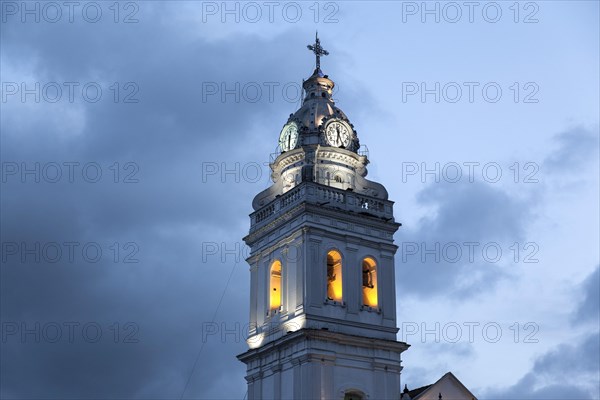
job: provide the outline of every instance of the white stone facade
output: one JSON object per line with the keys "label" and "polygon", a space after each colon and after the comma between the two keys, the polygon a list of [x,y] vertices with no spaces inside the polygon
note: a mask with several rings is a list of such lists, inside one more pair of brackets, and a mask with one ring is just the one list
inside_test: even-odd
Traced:
{"label": "white stone facade", "polygon": [[[250,334],[248,340],[250,350],[237,357],[247,365],[248,399],[400,399],[401,353],[409,347],[406,343],[396,341],[397,334],[394,255],[397,249],[392,237],[401,224],[394,221],[393,204],[382,184],[366,180],[368,159],[366,153],[360,152],[356,133],[344,114],[335,106],[330,96],[334,83],[317,68],[304,85],[306,97],[301,108],[291,116],[282,132],[282,137],[291,123],[299,133],[299,139],[279,140],[287,146],[271,163],[273,186],[255,196],[249,236],[244,238],[250,249]],[[323,125],[336,119],[346,128],[344,146],[336,147],[324,136]]]}

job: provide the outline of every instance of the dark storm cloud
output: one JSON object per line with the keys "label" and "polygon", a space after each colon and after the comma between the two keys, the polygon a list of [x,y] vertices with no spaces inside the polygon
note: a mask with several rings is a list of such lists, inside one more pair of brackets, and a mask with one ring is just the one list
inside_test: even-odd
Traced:
{"label": "dark storm cloud", "polygon": [[401,295],[414,295],[426,297],[437,296],[469,297],[486,290],[491,290],[500,278],[508,275],[508,267],[514,259],[511,247],[516,241],[522,247],[525,242],[525,228],[532,217],[531,210],[532,202],[513,197],[497,186],[476,181],[472,183],[443,184],[431,185],[419,193],[418,201],[421,205],[435,209],[432,215],[422,218],[418,223],[418,228],[408,226],[401,228],[398,254],[396,258],[399,265],[398,283]]}
{"label": "dark storm cloud", "polygon": [[535,399],[546,400],[555,399],[559,400],[568,399],[596,399],[599,389],[598,382],[599,369],[598,360],[600,336],[595,333],[574,344],[564,344],[538,358],[529,372],[514,385],[506,389],[498,390],[490,390],[483,392],[479,399]]}
{"label": "dark storm cloud", "polygon": [[[401,266],[398,284],[402,293],[424,297],[449,295],[458,298],[469,297],[493,288],[500,278],[509,276],[514,267],[538,260],[541,250],[536,242],[526,237],[525,230],[535,215],[535,207],[545,200],[546,191],[522,192],[517,196],[504,190],[501,186],[477,181],[471,183],[462,181],[456,184],[444,183],[428,186],[418,194],[417,201],[423,207],[434,210],[431,214],[421,219],[415,228],[405,225],[399,232],[397,263]],[[598,128],[576,127],[555,136],[558,147],[544,161],[541,168],[546,179],[558,178],[561,186],[565,177],[579,180],[581,170],[597,155],[598,141]],[[502,251],[501,257],[495,257],[497,248]],[[472,248],[474,257],[468,258]],[[517,254],[514,243],[519,247]]]}
{"label": "dark storm cloud", "polygon": [[575,342],[560,344],[557,348],[547,352],[536,359],[530,371],[526,374],[513,386],[502,389],[494,389],[483,392],[482,399],[515,399],[520,398],[545,400],[552,399],[596,399],[600,388],[598,377],[600,373],[600,332],[598,332],[598,312],[600,305],[600,300],[598,296],[599,274],[600,267],[596,268],[585,280],[580,287],[584,299],[573,313],[573,318],[577,323],[586,322],[595,322],[591,325],[596,329],[595,333],[589,333]]}
{"label": "dark storm cloud", "polygon": [[[231,39],[209,40],[201,33],[211,26],[173,22],[169,7],[144,5],[140,23],[134,25],[2,24],[3,81],[78,82],[98,81],[105,90],[103,101],[91,104],[80,100],[55,104],[12,101],[2,104],[2,162],[32,167],[35,163],[96,162],[104,172],[99,183],[86,182],[79,173],[71,184],[65,174],[57,184],[27,176],[23,184],[19,173],[6,177],[1,193],[3,244],[32,247],[52,243],[78,242],[73,263],[64,254],[55,264],[33,254],[2,254],[2,326],[6,335],[2,340],[1,397],[6,398],[179,398],[191,375],[185,398],[244,397],[244,367],[234,356],[244,351],[249,283],[242,238],[247,232],[251,198],[268,184],[268,168],[263,167],[258,182],[241,174],[244,163],[263,163],[276,146],[277,132],[294,106],[278,97],[272,102],[265,96],[255,103],[216,96],[203,102],[202,83],[275,82],[298,81],[310,72],[310,63],[302,52],[305,38],[288,32],[272,39],[238,35]],[[131,81],[139,86],[138,103],[128,104],[110,102],[110,83]],[[136,164],[135,183],[113,183],[114,162],[122,168],[127,161]],[[102,249],[102,259],[92,263],[81,255],[81,247],[90,242]],[[85,323],[101,327],[102,337],[95,343],[81,333]],[[206,163],[239,171],[228,174],[203,175]],[[50,344],[56,323],[62,330],[62,338]],[[72,342],[66,323],[76,323]],[[289,43],[299,43],[299,51],[289,52]],[[132,251],[137,263],[123,262]],[[192,375],[192,367],[201,348],[197,365]],[[24,327],[34,332],[22,336]]]}
{"label": "dark storm cloud", "polygon": [[593,273],[585,279],[578,291],[579,292],[583,293],[581,302],[579,304],[576,312],[573,318],[574,322],[578,323],[595,322],[596,326],[598,325],[600,309],[600,266],[597,266]]}
{"label": "dark storm cloud", "polygon": [[[407,226],[400,229],[399,253],[396,258],[401,276],[398,280],[401,296],[412,295],[428,298],[434,296],[463,298],[492,289],[499,279],[510,276],[507,267],[514,264],[511,258],[514,253],[510,252],[507,262],[489,263],[485,262],[455,263],[445,261],[441,251],[423,255],[423,247],[418,248],[417,254],[410,256],[402,255],[403,243],[409,241],[433,249],[435,243],[446,244],[450,242],[473,241],[480,243],[498,242],[505,251],[512,242],[527,243],[526,228],[535,216],[535,210],[544,197],[513,196],[498,186],[478,182],[471,184],[446,184],[432,185],[423,190],[417,199],[420,205],[433,211],[419,221],[417,230]],[[598,267],[576,290],[580,302],[571,319],[576,323],[588,323],[595,328],[574,342],[560,344],[557,349],[548,352],[537,358],[530,371],[512,386],[506,388],[484,389],[475,390],[481,399],[597,399],[599,366],[598,301]],[[557,136],[559,148],[546,158],[542,167],[548,178],[570,178],[577,177],[582,168],[586,167],[597,152],[597,134],[590,130],[577,128]],[[421,384],[428,383],[412,374],[407,368],[407,377]],[[440,255],[440,262],[434,262],[434,254]]]}
{"label": "dark storm cloud", "polygon": [[585,166],[591,159],[596,158],[598,154],[599,138],[598,126],[591,128],[578,126],[554,136],[555,141],[558,145],[558,148],[544,160],[543,167],[552,173],[572,173]]}

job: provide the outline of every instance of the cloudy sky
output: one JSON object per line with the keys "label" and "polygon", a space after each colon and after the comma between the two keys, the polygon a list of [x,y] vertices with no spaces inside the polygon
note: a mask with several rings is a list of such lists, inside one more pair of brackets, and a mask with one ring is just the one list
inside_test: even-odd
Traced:
{"label": "cloudy sky", "polygon": [[350,118],[370,153],[369,177],[384,184],[395,202],[395,216],[403,225],[395,238],[399,338],[413,345],[404,355],[402,382],[412,388],[433,382],[450,370],[481,399],[598,399],[599,355],[599,9],[596,1],[478,2],[281,2],[263,3],[171,1],[49,3],[1,1],[1,126],[1,398],[241,399],[245,396],[244,365],[234,357],[247,348],[244,338],[248,317],[249,277],[242,238],[248,231],[252,197],[269,185],[268,156],[275,151],[279,130],[299,105],[297,89],[315,66],[307,47],[317,30],[330,55],[322,60],[322,68],[337,84],[335,100]]}

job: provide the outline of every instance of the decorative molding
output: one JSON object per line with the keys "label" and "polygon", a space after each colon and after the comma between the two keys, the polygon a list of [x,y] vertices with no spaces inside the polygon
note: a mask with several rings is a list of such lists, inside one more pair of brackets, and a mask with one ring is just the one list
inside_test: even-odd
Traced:
{"label": "decorative molding", "polygon": [[321,341],[356,348],[374,349],[388,352],[397,353],[399,358],[400,354],[411,346],[403,342],[352,335],[329,331],[304,328],[281,337],[261,347],[249,350],[237,356],[242,362],[248,364],[257,359],[263,359],[276,351],[283,352],[292,347],[302,344],[306,346],[304,351],[300,352],[296,352],[300,357],[291,357],[289,361],[293,364],[307,362],[314,358],[313,353],[319,351],[313,345],[306,342],[317,342]]}

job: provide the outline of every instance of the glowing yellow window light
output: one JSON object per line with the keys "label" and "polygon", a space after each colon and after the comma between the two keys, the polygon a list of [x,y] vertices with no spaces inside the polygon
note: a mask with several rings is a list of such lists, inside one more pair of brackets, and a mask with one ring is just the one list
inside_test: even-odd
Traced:
{"label": "glowing yellow window light", "polygon": [[341,254],[335,250],[330,250],[327,255],[327,296],[329,300],[342,301],[342,261]]}
{"label": "glowing yellow window light", "polygon": [[364,259],[363,258],[362,267],[363,305],[371,307],[377,307],[378,303],[377,284],[377,269],[376,262],[371,258],[369,257]]}
{"label": "glowing yellow window light", "polygon": [[282,296],[281,295],[281,262],[277,260],[271,265],[270,274],[270,299],[269,310],[276,310],[280,308]]}

